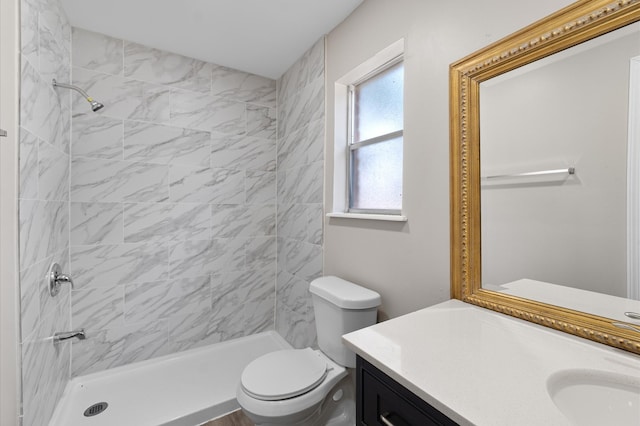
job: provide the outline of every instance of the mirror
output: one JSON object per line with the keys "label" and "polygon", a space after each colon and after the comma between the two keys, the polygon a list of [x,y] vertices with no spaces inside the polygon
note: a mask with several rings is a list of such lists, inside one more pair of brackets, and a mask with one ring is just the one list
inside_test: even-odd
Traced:
{"label": "mirror", "polygon": [[451,65],[451,163],[452,297],[640,354],[640,318],[627,317],[624,313],[640,311],[640,281],[640,199],[640,153],[640,122],[640,77],[640,1],[624,0],[614,2],[588,0],[575,3],[538,22]]}
{"label": "mirror", "polygon": [[[635,274],[640,258],[628,238],[628,228],[639,228],[626,219],[632,220],[633,196],[640,191],[637,181],[639,162],[627,157],[640,140],[630,140],[629,126],[638,126],[638,110],[631,114],[629,104],[637,101],[640,88],[632,77],[640,62],[640,23],[634,23],[480,83],[480,135],[482,288],[517,295],[625,321],[624,311],[640,312],[640,301],[617,300],[636,297],[639,278]],[[590,298],[600,301],[591,308],[583,305]]]}

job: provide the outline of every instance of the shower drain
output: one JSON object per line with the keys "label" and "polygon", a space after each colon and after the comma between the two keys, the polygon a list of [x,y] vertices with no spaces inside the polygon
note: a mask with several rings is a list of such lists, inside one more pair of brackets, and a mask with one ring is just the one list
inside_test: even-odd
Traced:
{"label": "shower drain", "polygon": [[84,416],[86,417],[90,417],[95,416],[103,412],[108,407],[108,403],[106,402],[101,402],[94,404],[87,408],[84,412]]}

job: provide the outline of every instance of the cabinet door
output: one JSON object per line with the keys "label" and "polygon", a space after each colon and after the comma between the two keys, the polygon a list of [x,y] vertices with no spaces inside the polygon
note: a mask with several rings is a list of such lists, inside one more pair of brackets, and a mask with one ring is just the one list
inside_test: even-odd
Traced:
{"label": "cabinet door", "polygon": [[452,426],[457,424],[453,421],[367,362],[358,357],[357,374],[357,425],[362,426],[424,426],[441,425]]}

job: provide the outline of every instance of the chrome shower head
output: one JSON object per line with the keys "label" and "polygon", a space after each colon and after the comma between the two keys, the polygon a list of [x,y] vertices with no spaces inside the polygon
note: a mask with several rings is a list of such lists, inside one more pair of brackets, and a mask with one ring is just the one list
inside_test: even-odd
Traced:
{"label": "chrome shower head", "polygon": [[68,84],[59,83],[53,78],[52,83],[54,87],[61,87],[70,89],[78,92],[90,103],[92,111],[96,112],[105,106],[101,103],[96,101],[91,97],[83,90],[76,86]]}
{"label": "chrome shower head", "polygon": [[90,101],[92,111],[95,112],[103,108],[104,106],[103,104],[94,100]]}

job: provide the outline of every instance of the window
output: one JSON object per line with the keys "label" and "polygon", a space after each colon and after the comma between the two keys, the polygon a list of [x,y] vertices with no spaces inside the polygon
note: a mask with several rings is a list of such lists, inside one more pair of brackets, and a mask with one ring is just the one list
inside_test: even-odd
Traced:
{"label": "window", "polygon": [[334,83],[334,98],[333,203],[329,217],[399,221],[408,220],[402,215],[403,203],[403,142],[404,120],[403,114],[404,70],[404,39],[400,39],[350,71]]}
{"label": "window", "polygon": [[397,57],[372,72],[353,84],[349,85],[348,166],[348,212],[365,213],[400,214],[402,207],[403,141],[403,93],[404,69],[401,57]]}

